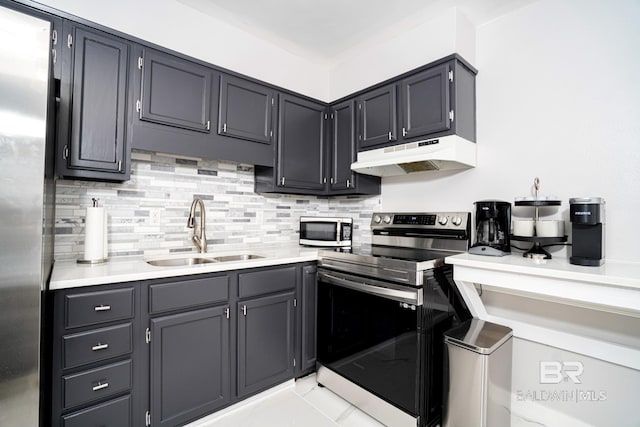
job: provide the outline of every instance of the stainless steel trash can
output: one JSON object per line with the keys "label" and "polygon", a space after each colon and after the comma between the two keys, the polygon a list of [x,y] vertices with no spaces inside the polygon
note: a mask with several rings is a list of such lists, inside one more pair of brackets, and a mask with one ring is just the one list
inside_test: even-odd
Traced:
{"label": "stainless steel trash can", "polygon": [[512,348],[512,329],[505,326],[476,319],[471,319],[445,333],[446,353],[448,364],[448,381],[445,381],[443,417],[443,427],[510,427]]}

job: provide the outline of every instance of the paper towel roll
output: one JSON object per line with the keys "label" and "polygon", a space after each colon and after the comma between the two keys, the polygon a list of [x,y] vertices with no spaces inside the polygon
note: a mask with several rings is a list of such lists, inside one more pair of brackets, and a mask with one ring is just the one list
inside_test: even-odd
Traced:
{"label": "paper towel roll", "polygon": [[105,259],[105,239],[106,241],[105,230],[106,216],[104,207],[88,207],[86,212],[85,231],[84,260],[87,261],[96,261]]}

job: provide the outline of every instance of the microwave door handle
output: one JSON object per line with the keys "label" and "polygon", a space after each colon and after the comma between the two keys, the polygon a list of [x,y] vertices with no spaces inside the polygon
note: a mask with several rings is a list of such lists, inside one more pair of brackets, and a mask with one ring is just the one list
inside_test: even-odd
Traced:
{"label": "microwave door handle", "polygon": [[339,220],[337,220],[336,229],[336,244],[340,244],[341,232],[342,222]]}
{"label": "microwave door handle", "polygon": [[328,283],[373,295],[402,302],[406,302],[415,305],[421,305],[416,291],[408,290],[406,291],[381,287],[370,284],[357,282],[323,272],[319,273],[319,278],[322,279]]}

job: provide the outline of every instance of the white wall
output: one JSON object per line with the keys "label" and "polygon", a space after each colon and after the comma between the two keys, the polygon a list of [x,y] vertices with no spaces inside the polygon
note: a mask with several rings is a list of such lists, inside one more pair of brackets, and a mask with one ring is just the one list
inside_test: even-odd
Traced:
{"label": "white wall", "polygon": [[374,40],[365,45],[360,45],[356,49],[340,55],[340,59],[330,66],[329,75],[330,99],[334,100],[370,86],[456,52],[460,54],[468,61],[475,64],[475,31],[471,23],[454,7],[440,13],[419,25],[409,28],[404,32],[393,34],[382,40]]}
{"label": "white wall", "polygon": [[137,0],[133,1],[121,0],[99,1],[55,0],[40,0],[40,3],[91,21],[123,32],[225,68],[322,100],[328,100],[328,65],[312,62],[263,39],[252,35],[211,16],[172,0]]}
{"label": "white wall", "polygon": [[[541,0],[477,28],[477,92],[478,168],[458,173],[432,172],[383,179],[382,206],[389,210],[473,210],[473,201],[491,198],[513,201],[514,197],[528,195],[534,177],[540,177],[544,195],[557,195],[564,203],[555,215],[568,220],[569,197],[600,196],[606,199],[606,258],[611,259],[640,261],[638,214],[640,210],[640,89],[640,3],[634,0],[607,2],[596,0]],[[516,213],[523,215],[529,211],[517,207]]]}

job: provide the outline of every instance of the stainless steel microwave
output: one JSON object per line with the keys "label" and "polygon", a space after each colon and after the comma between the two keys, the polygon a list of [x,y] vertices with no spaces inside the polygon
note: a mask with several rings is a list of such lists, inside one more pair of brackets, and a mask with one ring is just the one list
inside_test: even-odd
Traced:
{"label": "stainless steel microwave", "polygon": [[349,217],[300,217],[300,232],[299,243],[302,245],[328,247],[349,247],[352,243],[352,234],[353,220]]}

